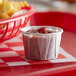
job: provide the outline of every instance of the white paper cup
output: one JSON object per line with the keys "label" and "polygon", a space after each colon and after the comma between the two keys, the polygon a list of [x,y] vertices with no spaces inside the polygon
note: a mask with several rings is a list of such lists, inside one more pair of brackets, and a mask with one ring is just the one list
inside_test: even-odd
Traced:
{"label": "white paper cup", "polygon": [[[40,60],[45,60],[54,59],[58,57],[59,50],[60,46],[61,37],[63,30],[63,29],[57,27],[49,26],[28,26],[30,27],[26,27],[21,30],[23,35],[23,41],[24,45],[25,55],[27,59]],[[55,31],[54,32],[46,34],[36,33],[28,33],[26,32],[32,29],[36,29],[35,30],[39,28],[41,28],[42,27],[47,27],[45,28],[51,31]]]}

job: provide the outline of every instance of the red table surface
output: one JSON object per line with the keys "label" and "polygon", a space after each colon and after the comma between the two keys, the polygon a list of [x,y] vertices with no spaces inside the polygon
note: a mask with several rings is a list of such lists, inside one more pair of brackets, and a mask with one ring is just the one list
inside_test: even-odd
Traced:
{"label": "red table surface", "polygon": [[[62,38],[61,47],[70,55],[72,55],[68,57],[68,55],[66,56],[62,54],[60,56],[59,54],[59,58],[63,59],[57,62],[58,63],[54,62],[56,63],[52,62],[54,63],[47,61],[26,61],[31,64],[29,65],[22,65],[12,66],[8,66],[7,62],[10,63],[10,62],[21,61],[21,60],[24,61],[24,60],[17,57],[13,58],[15,57],[12,58],[11,56],[10,58],[6,57],[8,55],[4,54],[7,55],[2,57],[0,56],[0,58],[5,62],[0,63],[0,76],[51,76],[49,75],[54,76],[63,76],[70,75],[70,76],[75,74],[76,70],[75,72],[76,68],[75,69],[76,65],[76,51],[75,53],[76,46],[75,48],[76,40],[76,15],[69,14],[65,13],[55,12],[47,12],[43,13],[38,13],[34,14],[31,18],[32,19],[31,21],[31,25],[52,25],[60,27],[64,29],[64,32]],[[0,43],[1,47],[3,43],[4,45],[5,43],[8,47],[8,50],[7,48],[3,49],[5,48],[0,48],[0,53],[1,53],[0,55],[2,54],[1,52],[6,52],[6,50],[11,51],[15,51],[11,48],[9,47],[13,47],[15,46],[14,44],[19,47],[19,46],[23,46],[22,42],[20,43],[13,42],[12,44],[8,43],[9,42],[12,40],[8,40],[10,41],[6,41],[2,43]],[[18,50],[14,52],[18,53],[20,56],[24,56],[24,51]],[[71,61],[75,61],[73,62],[67,62],[63,60],[68,59],[70,59],[72,56],[72,60],[68,60]],[[19,38],[22,40],[21,35]],[[60,63],[61,62],[63,63]]]}

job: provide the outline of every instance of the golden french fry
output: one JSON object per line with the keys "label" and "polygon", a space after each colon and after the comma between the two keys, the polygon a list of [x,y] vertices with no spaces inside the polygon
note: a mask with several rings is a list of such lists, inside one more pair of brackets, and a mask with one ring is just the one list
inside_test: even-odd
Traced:
{"label": "golden french fry", "polygon": [[12,5],[13,3],[14,9],[20,10],[18,6],[18,3],[17,5],[15,1],[11,1]]}
{"label": "golden french fry", "polygon": [[0,4],[1,6],[3,1],[1,0],[0,0]]}
{"label": "golden french fry", "polygon": [[2,13],[2,16],[1,14],[0,19],[3,19],[11,17],[6,13]]}
{"label": "golden french fry", "polygon": [[21,7],[18,1],[16,1],[16,5],[18,6],[18,10],[22,9],[21,8]]}
{"label": "golden french fry", "polygon": [[29,5],[26,1],[22,2],[24,3],[24,6],[29,7]]}
{"label": "golden french fry", "polygon": [[24,7],[24,4],[21,0],[19,3],[21,7]]}
{"label": "golden french fry", "polygon": [[10,13],[14,8],[13,4],[10,2],[6,2],[6,7],[7,13]]}
{"label": "golden french fry", "polygon": [[1,29],[0,30],[5,29],[3,28],[7,25],[6,24],[2,24],[4,25],[1,25]]}
{"label": "golden french fry", "polygon": [[11,11],[8,15],[11,17],[14,13],[19,12],[17,11],[19,10],[15,9]]}
{"label": "golden french fry", "polygon": [[13,10],[9,13],[7,14],[11,17],[15,12]]}

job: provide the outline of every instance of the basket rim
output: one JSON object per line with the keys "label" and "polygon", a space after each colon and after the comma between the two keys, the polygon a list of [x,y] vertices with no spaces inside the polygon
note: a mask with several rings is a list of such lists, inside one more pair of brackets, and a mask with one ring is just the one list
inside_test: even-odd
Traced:
{"label": "basket rim", "polygon": [[11,17],[6,19],[0,19],[0,24],[2,24],[15,21],[26,17],[31,16],[34,12],[35,14],[35,9],[31,4],[30,7],[28,8],[30,8],[26,13],[15,17]]}

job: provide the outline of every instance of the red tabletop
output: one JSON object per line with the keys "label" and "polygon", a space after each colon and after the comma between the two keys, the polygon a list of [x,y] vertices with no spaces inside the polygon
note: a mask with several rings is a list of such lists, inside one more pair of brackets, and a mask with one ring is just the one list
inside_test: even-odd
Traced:
{"label": "red tabletop", "polygon": [[[16,37],[4,42],[0,43],[0,76],[41,76],[56,75],[67,75],[65,74],[71,75],[75,73],[76,67],[75,69],[76,65],[76,51],[75,53],[76,46],[75,48],[76,40],[76,35],[75,30],[76,28],[71,28],[67,28],[68,26],[65,28],[65,24],[69,24],[65,22],[64,25],[64,27],[60,26],[57,26],[63,28],[64,30],[64,32],[62,36],[61,46],[59,52],[58,58],[53,60],[41,61],[35,61],[29,60],[25,58],[24,49],[22,39],[22,35],[20,34]],[[40,22],[34,23],[33,21],[31,25],[36,24],[36,25],[40,23],[42,25],[43,25],[43,21],[42,23],[40,19],[40,18],[38,18],[40,14],[38,16],[38,12],[35,17],[36,17],[36,22],[38,19],[38,21],[40,20]],[[71,25],[70,23],[70,27],[71,27],[72,22],[71,20],[71,18],[67,18],[70,19]],[[64,23],[62,21],[63,17],[60,22],[61,22],[60,24]],[[48,25],[51,23],[48,22],[48,24],[45,22],[44,23]],[[69,16],[67,17],[72,16],[72,17],[74,16],[69,14]],[[76,25],[75,21],[72,21],[75,23],[73,24]],[[48,16],[52,18],[52,15]],[[75,19],[74,20],[76,19],[76,18],[74,15]],[[58,25],[53,24],[56,26]],[[57,16],[59,13],[57,14],[56,12]],[[67,16],[66,14],[65,18]],[[58,24],[60,23],[58,22],[57,22]],[[58,19],[60,19],[59,17]],[[70,70],[70,74],[69,72]]]}

